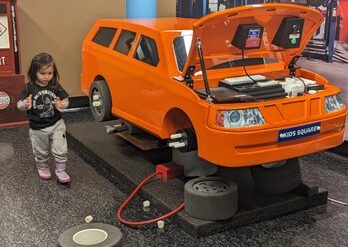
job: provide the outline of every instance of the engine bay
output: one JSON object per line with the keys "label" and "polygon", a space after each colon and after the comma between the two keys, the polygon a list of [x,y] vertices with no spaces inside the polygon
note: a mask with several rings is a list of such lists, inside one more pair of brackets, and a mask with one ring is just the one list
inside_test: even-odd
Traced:
{"label": "engine bay", "polygon": [[[273,79],[270,79],[263,75],[253,75],[249,76],[245,76],[226,78],[219,81],[218,87],[210,87],[210,96],[215,103],[223,103],[244,102],[259,101],[283,98],[292,98],[304,95],[305,94],[315,94],[324,89],[324,85],[319,84],[315,81],[301,77],[293,76],[284,76]],[[202,97],[206,97],[206,90],[203,88],[195,91]]]}

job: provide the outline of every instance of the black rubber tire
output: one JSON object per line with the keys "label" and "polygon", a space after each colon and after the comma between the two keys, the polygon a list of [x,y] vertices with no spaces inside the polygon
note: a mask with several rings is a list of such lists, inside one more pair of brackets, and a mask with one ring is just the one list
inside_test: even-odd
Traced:
{"label": "black rubber tire", "polygon": [[237,184],[231,181],[228,181],[220,177],[200,177],[188,181],[185,184],[184,200],[186,213],[191,216],[199,219],[208,220],[224,220],[232,217],[236,214],[238,206],[238,189]]}
{"label": "black rubber tire", "polygon": [[254,181],[256,190],[266,194],[280,194],[285,193],[290,191],[296,187],[300,184],[302,180],[301,176],[301,172],[298,158],[288,159],[285,164],[279,167],[265,168],[260,165],[251,167],[251,171]]}
{"label": "black rubber tire", "polygon": [[[111,113],[111,108],[112,104],[110,92],[106,82],[104,80],[100,80],[92,83],[89,94],[89,102],[91,111],[93,116],[95,120],[100,122],[108,120],[110,120],[112,116]],[[93,104],[93,95],[97,95],[96,94],[100,96],[101,98],[101,106],[99,107],[94,107]]]}
{"label": "black rubber tire", "polygon": [[[100,223],[91,223],[89,224],[84,224],[73,227],[66,230],[61,234],[58,240],[58,246],[61,247],[111,247],[122,246],[121,239],[122,241],[122,234],[120,230],[116,227],[112,225]],[[79,232],[84,230],[88,230],[89,229],[96,229],[104,231],[108,234],[107,238],[103,241],[99,243],[95,244],[80,244],[76,243],[73,239],[74,235]]]}

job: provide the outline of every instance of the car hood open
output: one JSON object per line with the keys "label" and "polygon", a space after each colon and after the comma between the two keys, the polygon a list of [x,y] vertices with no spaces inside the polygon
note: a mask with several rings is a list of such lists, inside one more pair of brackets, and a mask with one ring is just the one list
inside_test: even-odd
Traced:
{"label": "car hood open", "polygon": [[[191,66],[195,66],[194,73],[201,70],[196,44],[197,39],[201,40],[201,45],[203,52],[206,69],[224,61],[242,59],[242,53],[240,49],[231,44],[236,31],[239,24],[257,24],[264,27],[263,35],[260,48],[248,50],[245,51],[245,57],[252,58],[263,57],[274,58],[279,61],[283,61],[286,69],[294,56],[300,56],[304,48],[320,25],[323,21],[323,17],[319,11],[308,7],[292,4],[263,4],[259,5],[253,5],[233,8],[213,13],[196,20],[193,24],[193,34],[191,48],[187,58],[183,72],[184,77]],[[272,41],[281,24],[282,20],[287,17],[298,17],[304,19],[303,31],[300,44],[298,48],[291,48],[285,49],[272,44]]]}

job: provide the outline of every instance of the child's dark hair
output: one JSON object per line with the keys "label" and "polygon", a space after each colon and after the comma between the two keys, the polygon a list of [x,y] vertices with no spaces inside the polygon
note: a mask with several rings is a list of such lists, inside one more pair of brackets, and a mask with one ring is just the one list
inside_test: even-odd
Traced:
{"label": "child's dark hair", "polygon": [[53,66],[53,76],[51,81],[53,86],[55,86],[59,81],[59,75],[55,62],[53,58],[50,54],[46,53],[42,53],[35,55],[32,60],[27,74],[30,80],[30,81],[35,82],[37,77],[37,72],[41,69],[49,65]]}

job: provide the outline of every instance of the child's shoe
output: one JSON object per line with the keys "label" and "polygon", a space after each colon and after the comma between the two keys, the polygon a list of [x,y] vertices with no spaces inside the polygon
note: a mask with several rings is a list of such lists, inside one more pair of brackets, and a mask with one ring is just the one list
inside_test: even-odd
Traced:
{"label": "child's shoe", "polygon": [[48,166],[46,163],[42,163],[44,164],[37,164],[38,173],[40,178],[46,180],[51,179],[52,176]]}
{"label": "child's shoe", "polygon": [[67,174],[65,170],[66,170],[66,164],[64,163],[56,163],[56,167],[55,172],[57,178],[60,183],[67,183],[71,181],[71,179],[69,175]]}

